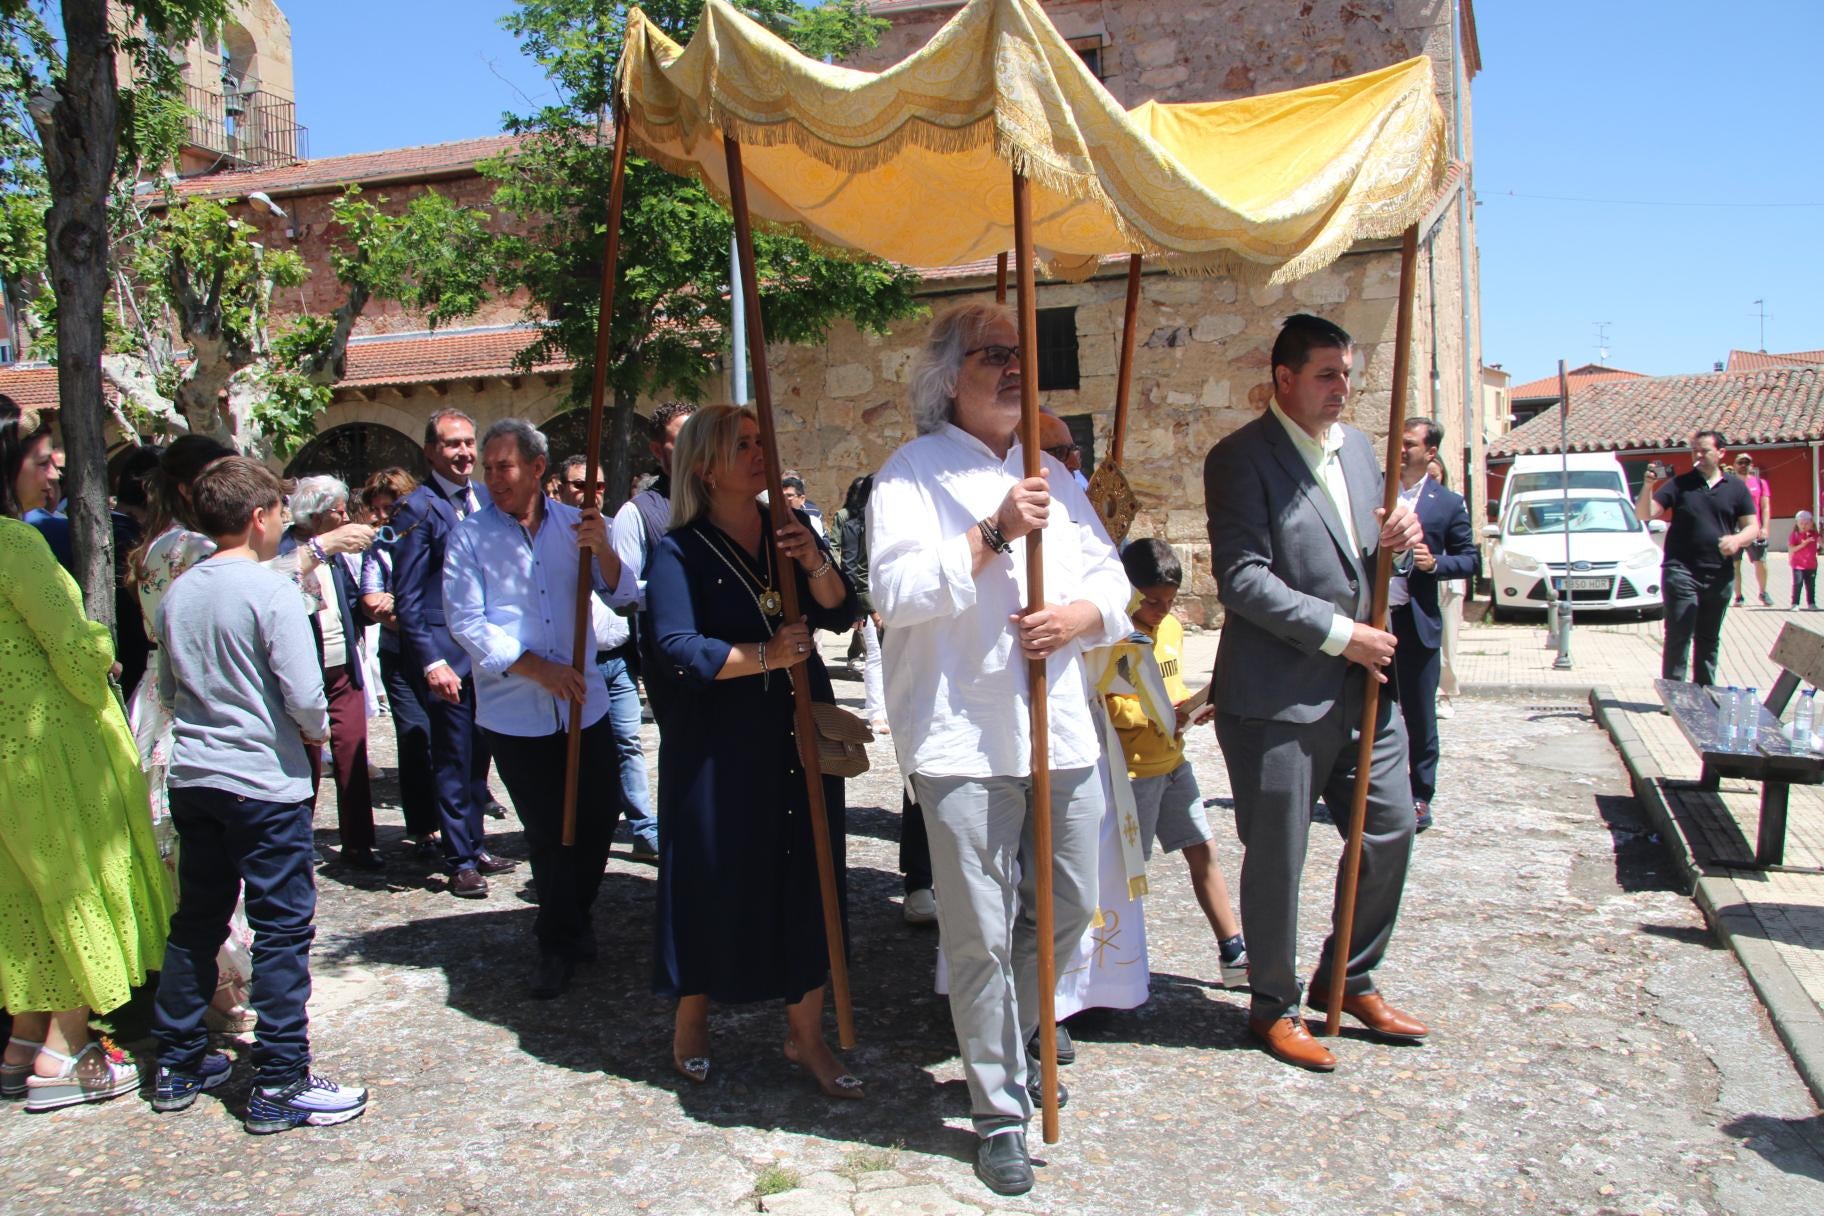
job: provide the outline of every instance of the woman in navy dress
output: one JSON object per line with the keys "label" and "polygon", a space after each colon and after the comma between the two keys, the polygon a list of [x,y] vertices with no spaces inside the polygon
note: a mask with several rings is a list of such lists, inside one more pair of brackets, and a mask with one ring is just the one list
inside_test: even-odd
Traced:
{"label": "woman in navy dress", "polygon": [[[753,413],[730,405],[697,410],[679,435],[673,462],[671,529],[654,553],[647,577],[647,615],[678,690],[660,722],[659,824],[662,842],[656,925],[655,990],[678,999],[673,1044],[674,1066],[694,1082],[710,1073],[708,1004],[780,1000],[787,1004],[786,1058],[804,1068],[831,1098],[861,1098],[862,1082],[847,1074],[824,1038],[822,1020],[828,960],[806,787],[795,740],[791,679],[805,679],[816,701],[834,702],[831,684],[811,638],[811,627],[846,632],[855,616],[854,591],[827,549],[799,517],[775,535],[756,497],[765,487],[765,455]],[[845,887],[844,792],[840,778],[822,781],[840,894]],[[785,623],[779,590],[781,574],[796,579],[803,621]]]}

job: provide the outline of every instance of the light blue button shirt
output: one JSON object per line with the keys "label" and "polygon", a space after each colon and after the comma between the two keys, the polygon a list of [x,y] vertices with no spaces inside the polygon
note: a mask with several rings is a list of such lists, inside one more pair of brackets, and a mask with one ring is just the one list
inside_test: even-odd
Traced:
{"label": "light blue button shirt", "polygon": [[[453,635],[473,659],[478,725],[498,733],[533,738],[568,730],[568,705],[530,679],[507,671],[526,652],[568,667],[572,662],[579,558],[576,535],[580,511],[547,498],[543,503],[544,518],[536,534],[529,534],[519,521],[491,504],[468,515],[449,536],[443,575],[446,620]],[[607,689],[594,662],[596,639],[593,628],[585,631],[586,660],[583,675],[588,690],[582,720],[586,727],[601,718],[610,707]],[[597,591],[608,590],[592,564],[592,582]]]}

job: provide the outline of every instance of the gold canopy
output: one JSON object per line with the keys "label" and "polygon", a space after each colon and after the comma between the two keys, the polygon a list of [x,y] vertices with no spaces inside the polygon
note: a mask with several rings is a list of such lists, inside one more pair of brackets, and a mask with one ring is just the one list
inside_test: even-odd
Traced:
{"label": "gold canopy", "polygon": [[922,48],[883,72],[860,71],[811,60],[723,0],[708,0],[697,32],[683,48],[631,8],[619,80],[623,124],[637,152],[727,198],[725,134],[742,144],[751,211],[762,222],[795,230],[819,243],[920,267],[956,265],[993,257],[1013,245],[1010,166],[1032,182],[1036,249],[1055,276],[1086,278],[1104,254],[1135,251],[1177,273],[1230,273],[1287,282],[1326,266],[1357,240],[1392,237],[1417,220],[1441,186],[1447,165],[1444,122],[1426,57],[1341,81],[1232,101],[1175,105],[1150,102],[1125,112],[1052,25],[1036,0],[972,0]]}

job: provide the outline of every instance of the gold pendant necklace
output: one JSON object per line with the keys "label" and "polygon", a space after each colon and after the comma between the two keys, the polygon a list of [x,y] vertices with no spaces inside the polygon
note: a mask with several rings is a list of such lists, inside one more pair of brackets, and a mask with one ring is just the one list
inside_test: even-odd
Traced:
{"label": "gold pendant necklace", "polygon": [[725,550],[724,544],[712,536],[705,535],[705,539],[713,553],[737,575],[738,579],[754,601],[769,631],[773,628],[773,621],[783,616],[783,598],[772,585],[771,555],[765,548],[764,535],[762,539],[762,553],[767,559],[767,578],[763,580],[755,576],[745,562],[731,557]]}

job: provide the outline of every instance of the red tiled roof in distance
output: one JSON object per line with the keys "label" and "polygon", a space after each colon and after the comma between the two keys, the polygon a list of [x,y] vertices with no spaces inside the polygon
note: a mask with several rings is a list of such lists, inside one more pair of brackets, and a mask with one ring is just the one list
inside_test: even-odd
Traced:
{"label": "red tiled roof in distance", "polygon": [[[1824,441],[1824,367],[1791,366],[1764,370],[1616,379],[1573,390],[1569,426],[1569,446],[1573,452],[1681,449],[1697,429],[1720,429],[1732,446]],[[1489,445],[1489,458],[1559,452],[1560,410],[1549,408]]]}
{"label": "red tiled roof in distance", "polygon": [[221,172],[180,179],[173,185],[179,197],[215,197],[244,196],[257,190],[272,196],[336,188],[351,183],[368,183],[458,175],[473,171],[477,164],[511,151],[524,137],[508,134],[487,137],[301,161],[291,165]]}
{"label": "red tiled roof in distance", "polygon": [[13,366],[0,367],[0,392],[10,398],[22,409],[55,409],[58,404],[58,372],[55,366]]}
{"label": "red tiled roof in distance", "polygon": [[1740,371],[1759,370],[1776,367],[1799,365],[1824,365],[1824,350],[1817,350],[1772,354],[1762,351],[1752,352],[1733,348],[1729,353],[1725,371]]}
{"label": "red tiled roof in distance", "polygon": [[[1590,364],[1567,371],[1567,381],[1574,396],[1581,387],[1591,384],[1624,379],[1647,378],[1644,373],[1606,367],[1598,364]],[[1558,400],[1560,388],[1558,376],[1553,374],[1509,388],[1509,399],[1516,402],[1527,400],[1548,399],[1554,401]]]}
{"label": "red tiled roof in distance", "polygon": [[[356,338],[348,344],[345,376],[335,388],[366,388],[437,383],[473,378],[496,378],[525,374],[513,364],[516,356],[530,345],[538,332],[531,326],[516,326],[481,330],[465,330]],[[58,408],[56,367],[0,367],[0,390],[23,408]],[[566,359],[536,364],[530,374],[567,372],[575,365]]]}
{"label": "red tiled roof in distance", "polygon": [[[361,338],[350,340],[344,376],[335,387],[350,388],[432,383],[478,377],[499,377],[522,374],[513,360],[537,338],[536,328],[517,326],[508,328]],[[530,370],[534,373],[567,371],[574,366],[569,360],[544,361]]]}

